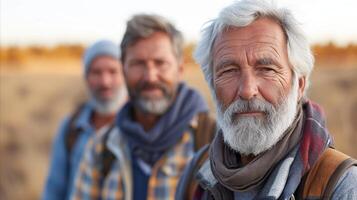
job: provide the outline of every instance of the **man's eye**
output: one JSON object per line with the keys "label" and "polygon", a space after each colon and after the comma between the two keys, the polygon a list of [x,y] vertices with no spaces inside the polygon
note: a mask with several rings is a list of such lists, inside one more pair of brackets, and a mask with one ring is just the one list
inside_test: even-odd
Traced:
{"label": "man's eye", "polygon": [[223,73],[231,73],[238,72],[238,69],[236,68],[228,68],[230,69],[226,69],[221,72]]}
{"label": "man's eye", "polygon": [[129,68],[133,70],[143,70],[145,67],[145,63],[142,61],[134,61],[129,64]]}
{"label": "man's eye", "polygon": [[273,71],[273,69],[269,67],[262,67],[261,70],[264,71]]}
{"label": "man's eye", "polygon": [[157,66],[160,66],[165,64],[165,61],[161,60],[156,60],[155,63]]}
{"label": "man's eye", "polygon": [[113,74],[117,74],[117,70],[113,69],[108,71],[110,72],[108,73]]}
{"label": "man's eye", "polygon": [[100,75],[101,73],[101,71],[99,70],[93,70],[90,72],[94,75]]}
{"label": "man's eye", "polygon": [[259,70],[260,72],[269,73],[275,72],[275,69],[271,67],[260,67]]}
{"label": "man's eye", "polygon": [[230,76],[229,77],[234,75],[238,73],[237,72],[240,70],[237,68],[226,68],[228,69],[224,69],[217,71],[217,77],[226,77]]}

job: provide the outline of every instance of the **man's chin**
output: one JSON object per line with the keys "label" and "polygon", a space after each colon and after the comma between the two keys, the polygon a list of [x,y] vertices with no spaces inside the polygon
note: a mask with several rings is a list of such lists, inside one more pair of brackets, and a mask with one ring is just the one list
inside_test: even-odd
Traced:
{"label": "man's chin", "polygon": [[160,115],[167,111],[170,105],[170,100],[164,98],[156,99],[150,99],[138,98],[135,103],[138,109],[145,113],[152,114]]}
{"label": "man's chin", "polygon": [[102,98],[95,98],[96,102],[100,104],[105,105],[109,104],[114,100],[111,98],[104,98],[100,97]]}

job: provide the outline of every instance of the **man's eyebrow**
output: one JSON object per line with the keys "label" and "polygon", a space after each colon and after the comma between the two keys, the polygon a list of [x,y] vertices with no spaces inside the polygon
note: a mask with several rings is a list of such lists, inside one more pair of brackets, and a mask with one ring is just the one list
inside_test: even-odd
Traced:
{"label": "man's eyebrow", "polygon": [[232,65],[240,67],[238,66],[240,66],[239,63],[235,62],[237,61],[229,60],[225,60],[218,62],[215,66],[216,70],[223,68],[223,67]]}
{"label": "man's eyebrow", "polygon": [[274,63],[274,60],[272,58],[264,57],[265,58],[260,58],[256,60],[255,65],[269,65]]}

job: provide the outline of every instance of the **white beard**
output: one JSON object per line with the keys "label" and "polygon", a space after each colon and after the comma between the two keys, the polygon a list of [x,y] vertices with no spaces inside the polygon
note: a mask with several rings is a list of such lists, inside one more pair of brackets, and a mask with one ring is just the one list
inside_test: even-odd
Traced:
{"label": "white beard", "polygon": [[123,105],[127,100],[127,96],[128,96],[127,90],[125,86],[123,86],[118,89],[114,98],[108,101],[103,101],[95,97],[95,96],[89,89],[90,99],[91,100],[89,100],[95,111],[101,114],[112,114],[118,112],[118,111]]}
{"label": "white beard", "polygon": [[[244,155],[248,155],[250,154],[257,155],[269,149],[279,141],[283,137],[285,130],[293,123],[297,111],[298,95],[298,89],[297,78],[294,78],[291,90],[287,97],[283,97],[278,105],[274,106],[268,102],[264,100],[255,99],[247,101],[243,100],[238,100],[232,103],[223,113],[222,108],[215,98],[215,102],[217,107],[217,122],[222,130],[225,143],[229,145],[234,150]],[[264,117],[239,117],[239,119],[234,119],[234,114],[240,111],[250,111],[248,110],[262,111],[265,113]]]}

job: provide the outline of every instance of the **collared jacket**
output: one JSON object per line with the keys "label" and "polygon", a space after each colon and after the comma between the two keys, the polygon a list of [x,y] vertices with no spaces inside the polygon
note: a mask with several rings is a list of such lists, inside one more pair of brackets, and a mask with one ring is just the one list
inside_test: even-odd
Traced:
{"label": "collared jacket", "polygon": [[[130,152],[127,140],[117,127],[110,131],[106,144],[102,141],[104,137],[99,137],[88,143],[86,154],[81,164],[76,183],[76,187],[71,199],[76,200],[98,199],[109,200],[129,200],[133,199],[132,192],[133,192],[132,163]],[[192,159],[194,152],[193,129],[191,125],[190,128],[184,133],[182,137],[175,145],[168,149],[160,159],[156,162],[152,168],[148,183],[147,200],[174,199],[176,187],[185,166]],[[111,169],[105,177],[102,176],[100,171],[101,167],[100,157],[103,146],[100,144],[105,144],[110,151],[115,155],[115,160],[112,164]]]}
{"label": "collared jacket", "polygon": [[94,134],[95,130],[90,123],[90,116],[93,109],[87,102],[80,112],[77,118],[74,123],[76,127],[80,130],[80,132],[70,152],[68,150],[66,147],[66,140],[67,134],[66,130],[69,123],[69,119],[68,117],[64,119],[55,138],[53,143],[52,150],[51,161],[47,179],[45,185],[43,193],[42,199],[47,200],[64,200],[69,199],[70,194],[73,188],[75,176],[79,167],[79,164],[83,154],[84,149],[90,137]]}

